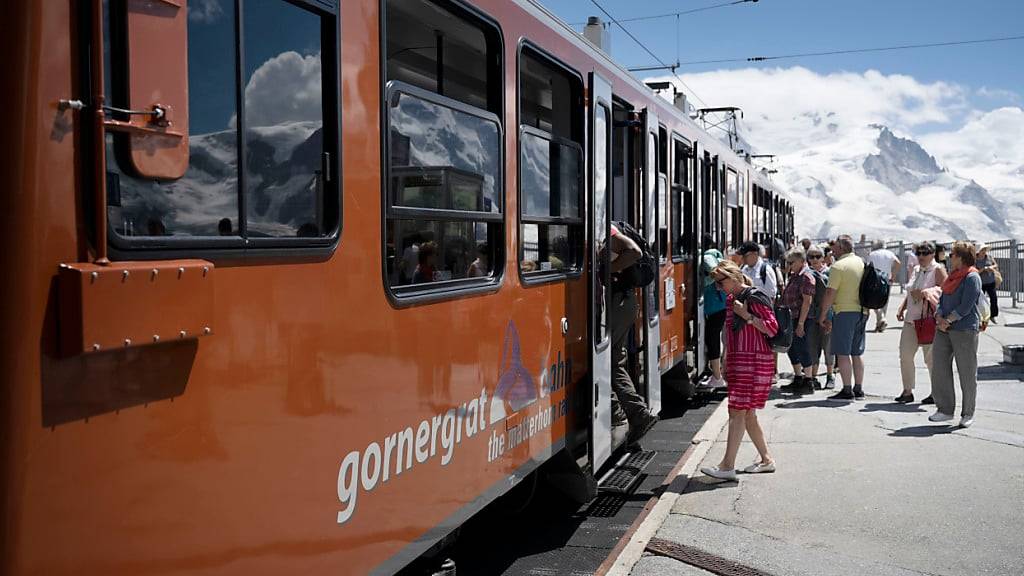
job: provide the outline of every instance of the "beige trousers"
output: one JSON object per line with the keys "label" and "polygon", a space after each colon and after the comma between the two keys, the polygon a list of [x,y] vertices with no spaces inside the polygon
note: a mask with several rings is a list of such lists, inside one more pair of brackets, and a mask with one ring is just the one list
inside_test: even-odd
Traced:
{"label": "beige trousers", "polygon": [[932,344],[919,345],[913,322],[905,322],[901,333],[899,351],[903,390],[914,390],[916,382],[916,372],[915,357],[919,348],[923,349],[925,363],[930,375],[932,370]]}

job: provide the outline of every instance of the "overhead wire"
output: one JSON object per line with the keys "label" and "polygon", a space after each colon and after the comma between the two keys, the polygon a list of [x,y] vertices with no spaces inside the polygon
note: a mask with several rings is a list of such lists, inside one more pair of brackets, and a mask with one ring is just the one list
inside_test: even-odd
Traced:
{"label": "overhead wire", "polygon": [[[658,19],[672,17],[678,18],[679,16],[720,8],[746,3],[755,3],[760,0],[730,0],[732,1],[723,2],[716,4],[687,10],[661,14],[635,17],[619,20],[619,22],[631,22]],[[586,24],[582,22],[570,24],[574,26]]]}
{"label": "overhead wire", "polygon": [[[600,4],[595,0],[590,0],[609,20],[615,24],[649,55],[661,65],[668,69],[672,69],[653,52],[614,17]],[[685,88],[694,96],[694,98],[706,106],[708,105],[698,94],[683,81],[681,77],[672,70],[672,74],[680,83]]]}
{"label": "overhead wire", "polygon": [[1024,35],[953,41],[898,45],[892,46],[822,51],[766,56],[755,56],[743,58],[727,58],[682,62],[678,62],[676,66],[746,62],[760,62],[785,59],[864,53],[902,50],[965,45],[1024,40]]}

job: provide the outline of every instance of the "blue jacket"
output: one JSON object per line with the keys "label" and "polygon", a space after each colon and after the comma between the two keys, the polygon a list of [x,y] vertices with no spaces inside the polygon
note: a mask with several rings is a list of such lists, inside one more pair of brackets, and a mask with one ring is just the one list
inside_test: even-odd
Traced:
{"label": "blue jacket", "polygon": [[980,315],[977,305],[982,292],[980,275],[973,272],[966,276],[952,294],[943,293],[939,301],[938,315],[952,321],[951,330],[966,331],[978,331],[980,327]]}
{"label": "blue jacket", "polygon": [[709,316],[726,309],[726,294],[716,286],[710,275],[711,272],[724,258],[721,252],[713,248],[705,251],[702,256],[701,267],[703,282],[704,310],[704,315]]}

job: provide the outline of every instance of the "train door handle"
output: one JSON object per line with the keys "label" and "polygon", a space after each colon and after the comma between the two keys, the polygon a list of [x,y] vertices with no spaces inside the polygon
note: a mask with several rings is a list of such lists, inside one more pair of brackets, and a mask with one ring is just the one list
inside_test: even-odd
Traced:
{"label": "train door handle", "polygon": [[561,317],[561,328],[563,336],[568,334],[569,328],[569,323],[567,318],[563,317],[562,319]]}

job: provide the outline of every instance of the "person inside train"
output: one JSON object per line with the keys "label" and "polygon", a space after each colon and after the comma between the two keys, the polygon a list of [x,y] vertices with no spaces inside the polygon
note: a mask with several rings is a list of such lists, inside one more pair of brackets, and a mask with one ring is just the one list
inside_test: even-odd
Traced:
{"label": "person inside train", "polygon": [[477,257],[470,265],[467,271],[467,277],[481,277],[486,276],[490,273],[489,254],[489,247],[488,243],[484,242],[478,245],[477,250]]}
{"label": "person inside train", "polygon": [[711,272],[725,259],[722,254],[715,246],[713,236],[705,233],[702,238],[703,255],[700,269],[702,278],[705,322],[704,327],[704,338],[711,375],[707,381],[702,381],[703,386],[711,388],[721,388],[726,386],[726,382],[722,376],[721,362],[722,354],[722,329],[725,323],[726,311],[726,294],[716,285],[711,276]]}
{"label": "person inside train", "polygon": [[612,225],[609,240],[612,282],[612,302],[609,317],[609,323],[612,334],[612,408],[613,428],[628,422],[629,430],[627,441],[633,445],[657,423],[658,417],[650,412],[642,396],[638,394],[629,370],[627,343],[639,310],[635,287],[626,280],[630,275],[621,273],[634,264],[642,255],[641,248],[630,238]]}
{"label": "person inside train", "polygon": [[437,243],[430,241],[420,245],[417,254],[418,264],[412,276],[413,283],[425,283],[434,281],[436,269],[437,251]]}

